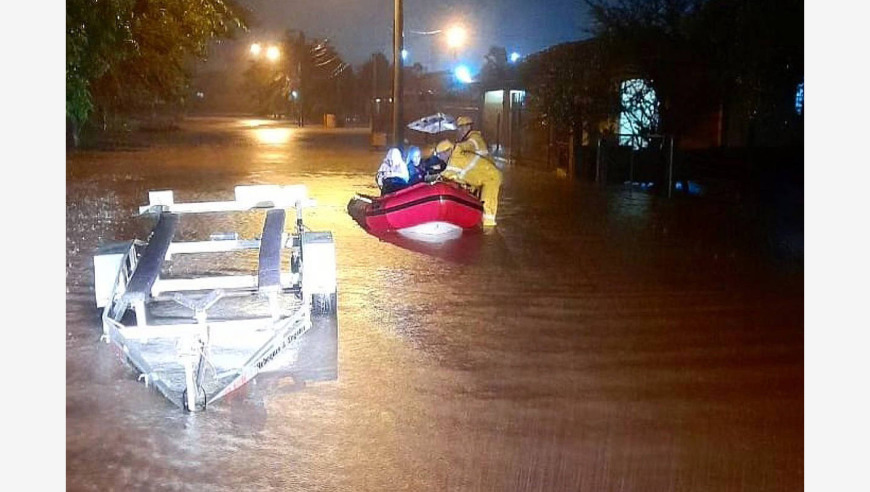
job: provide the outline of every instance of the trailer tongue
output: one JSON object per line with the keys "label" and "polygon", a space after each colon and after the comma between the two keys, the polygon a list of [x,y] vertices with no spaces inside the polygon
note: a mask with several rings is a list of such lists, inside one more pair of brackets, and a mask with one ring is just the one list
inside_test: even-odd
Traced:
{"label": "trailer tongue", "polygon": [[[303,339],[315,320],[325,320],[336,328],[336,275],[334,242],[330,232],[309,232],[303,224],[302,209],[313,205],[304,186],[236,186],[233,201],[176,203],[172,191],[149,191],[149,204],[140,208],[140,214],[158,217],[147,243],[137,240],[103,245],[94,257],[96,305],[102,309],[103,339],[116,345],[148,386],[155,386],[168,400],[189,411],[201,410],[249,382],[260,373],[282,371],[300,360]],[[241,240],[237,232],[212,234],[208,240],[174,241],[184,215],[213,214],[265,214],[261,237]],[[213,255],[251,252],[257,250],[257,271],[228,275],[187,271],[185,276],[168,274],[167,270],[185,270],[185,263],[213,271]],[[285,233],[286,209],[295,208],[296,221],[291,233]]]}

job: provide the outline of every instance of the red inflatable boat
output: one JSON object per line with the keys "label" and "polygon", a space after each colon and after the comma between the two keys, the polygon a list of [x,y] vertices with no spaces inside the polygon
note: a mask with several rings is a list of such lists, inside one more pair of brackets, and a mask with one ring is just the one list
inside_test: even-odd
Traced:
{"label": "red inflatable boat", "polygon": [[455,183],[446,181],[439,181],[432,183],[423,182],[380,197],[357,195],[348,203],[348,212],[362,227],[374,234],[393,231],[412,236],[457,236],[465,229],[475,228],[481,224],[483,211],[482,203],[478,198]]}

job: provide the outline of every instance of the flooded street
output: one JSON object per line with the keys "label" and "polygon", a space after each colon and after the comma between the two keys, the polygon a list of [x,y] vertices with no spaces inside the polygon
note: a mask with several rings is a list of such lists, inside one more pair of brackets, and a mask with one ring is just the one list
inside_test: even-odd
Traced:
{"label": "flooded street", "polygon": [[[68,155],[67,172],[66,484],[69,490],[445,490],[794,491],[803,489],[803,273],[800,260],[782,253],[790,234],[765,235],[753,208],[694,198],[668,199],[557,178],[555,174],[517,166],[505,169],[498,226],[439,246],[397,239],[381,240],[366,233],[346,213],[347,202],[355,192],[375,193],[374,174],[384,154],[368,147],[368,129],[298,128],[285,123],[227,118],[186,120],[179,132],[145,135],[113,150],[83,150]],[[309,228],[334,232],[338,271],[338,380],[306,384],[280,380],[218,403],[202,413],[186,414],[153,390],[147,389],[100,338],[100,318],[94,303],[92,254],[101,242],[146,237],[152,222],[133,217],[151,189],[173,189],[177,201],[230,200],[235,184],[305,184],[318,205],[304,217]],[[241,235],[258,235],[260,222],[242,225]]]}

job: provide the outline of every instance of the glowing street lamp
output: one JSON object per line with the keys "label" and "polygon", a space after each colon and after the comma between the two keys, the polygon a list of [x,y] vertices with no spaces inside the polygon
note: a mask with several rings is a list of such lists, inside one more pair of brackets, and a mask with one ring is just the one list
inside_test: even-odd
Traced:
{"label": "glowing street lamp", "polygon": [[467,34],[466,30],[462,26],[456,25],[449,28],[446,32],[447,39],[447,43],[449,47],[455,50],[463,46],[466,40]]}
{"label": "glowing street lamp", "polygon": [[516,52],[512,52],[510,56],[510,61],[511,63],[515,63],[519,60],[521,56],[520,54]]}
{"label": "glowing street lamp", "polygon": [[273,62],[279,59],[280,57],[280,51],[278,47],[274,46],[270,46],[266,51],[266,58]]}
{"label": "glowing street lamp", "polygon": [[260,53],[262,49],[261,45],[258,43],[252,43],[250,47],[250,53],[255,57],[259,56]]}

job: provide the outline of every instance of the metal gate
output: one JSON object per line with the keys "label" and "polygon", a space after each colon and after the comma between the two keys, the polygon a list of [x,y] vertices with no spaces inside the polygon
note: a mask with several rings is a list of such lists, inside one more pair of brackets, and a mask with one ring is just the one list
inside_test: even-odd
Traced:
{"label": "metal gate", "polygon": [[595,182],[602,185],[624,184],[632,189],[637,188],[653,191],[665,189],[669,198],[672,194],[674,175],[674,138],[670,135],[614,134],[598,138],[596,157]]}

